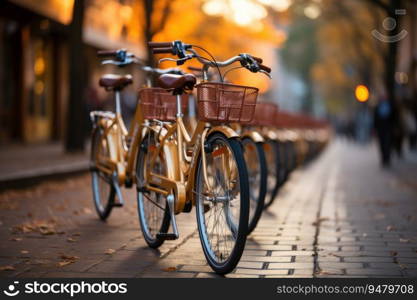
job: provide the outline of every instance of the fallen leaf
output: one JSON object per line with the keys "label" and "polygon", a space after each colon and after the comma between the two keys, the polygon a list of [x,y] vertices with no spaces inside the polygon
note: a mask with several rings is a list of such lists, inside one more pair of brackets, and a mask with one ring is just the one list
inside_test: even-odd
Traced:
{"label": "fallen leaf", "polygon": [[63,259],[63,260],[57,263],[58,268],[59,267],[63,267],[65,266],[73,263],[80,258],[77,256],[72,256],[63,254],[59,256],[61,257],[59,258]]}
{"label": "fallen leaf", "polygon": [[39,228],[40,233],[43,235],[52,235],[56,233],[56,231],[54,229],[50,228],[46,228],[42,227],[44,228]]}
{"label": "fallen leaf", "polygon": [[21,250],[20,253],[23,254],[27,254],[30,252],[27,250]]}
{"label": "fallen leaf", "polygon": [[105,254],[110,255],[114,254],[116,251],[116,250],[110,248],[106,250],[105,253]]}
{"label": "fallen leaf", "polygon": [[14,271],[15,269],[14,267],[10,265],[5,265],[7,266],[2,266],[0,267],[0,271]]}
{"label": "fallen leaf", "polygon": [[8,239],[11,241],[16,241],[17,242],[22,241],[22,238],[16,237]]}
{"label": "fallen leaf", "polygon": [[407,266],[404,264],[399,264],[400,268],[403,269],[407,269]]}
{"label": "fallen leaf", "polygon": [[175,267],[166,267],[168,268],[164,268],[163,271],[166,272],[173,272],[177,270],[177,268]]}
{"label": "fallen leaf", "polygon": [[77,240],[74,239],[70,237],[69,238],[68,236],[67,241],[73,243],[77,241]]}
{"label": "fallen leaf", "polygon": [[61,259],[68,260],[76,260],[80,258],[77,256],[72,256],[63,254],[59,256]]}
{"label": "fallen leaf", "polygon": [[62,261],[57,263],[58,268],[59,267],[63,267],[70,264],[74,263],[75,261],[68,260],[66,261]]}
{"label": "fallen leaf", "polygon": [[55,228],[56,222],[53,218],[49,220],[35,220],[31,222],[28,222],[15,226],[12,228],[13,232],[19,232],[23,233],[38,232],[42,234],[43,235],[51,235],[56,233],[56,229]]}
{"label": "fallen leaf", "polygon": [[407,239],[400,238],[400,242],[403,243],[409,243],[410,241],[411,240]]}
{"label": "fallen leaf", "polygon": [[390,225],[386,227],[386,231],[393,231],[397,229],[394,227],[394,226]]}

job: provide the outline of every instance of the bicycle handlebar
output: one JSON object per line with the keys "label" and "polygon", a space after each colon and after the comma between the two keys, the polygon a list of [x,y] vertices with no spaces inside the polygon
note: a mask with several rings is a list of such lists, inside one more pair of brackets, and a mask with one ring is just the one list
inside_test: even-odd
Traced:
{"label": "bicycle handlebar", "polygon": [[148,46],[151,48],[161,48],[172,47],[173,43],[171,42],[154,42],[150,41],[152,42],[148,42]]}
{"label": "bicycle handlebar", "polygon": [[173,48],[171,47],[164,47],[160,48],[152,48],[152,53],[156,54],[160,54],[164,53],[169,54],[173,54]]}
{"label": "bicycle handlebar", "polygon": [[263,59],[258,57],[252,56],[251,56],[257,63],[262,64],[263,60]]}
{"label": "bicycle handlebar", "polygon": [[270,67],[260,64],[259,67],[260,69],[268,73],[270,73],[272,71]]}
{"label": "bicycle handlebar", "polygon": [[116,56],[119,50],[100,50],[97,52],[97,56],[100,57]]}
{"label": "bicycle handlebar", "polygon": [[[202,68],[203,74],[209,67],[216,67],[216,68],[229,66],[230,65],[237,61],[239,61],[243,67],[253,72],[261,72],[267,74],[268,76],[272,69],[264,65],[262,65],[263,59],[258,57],[253,56],[245,53],[239,55],[231,58],[225,61],[212,61],[202,57],[194,50],[192,45],[186,44],[180,41],[175,41],[171,42],[148,42],[148,44],[154,54],[169,54],[176,55],[180,59],[165,58],[159,61],[175,61],[178,65],[182,65],[185,61],[190,59],[195,58],[205,66]],[[187,51],[190,53],[192,54],[188,54]]]}

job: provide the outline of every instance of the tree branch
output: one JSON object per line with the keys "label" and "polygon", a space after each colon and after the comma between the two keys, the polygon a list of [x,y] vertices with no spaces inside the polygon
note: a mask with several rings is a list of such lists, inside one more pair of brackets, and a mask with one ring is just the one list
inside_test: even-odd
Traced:
{"label": "tree branch", "polygon": [[163,10],[161,19],[157,27],[153,31],[153,35],[161,31],[162,31],[165,26],[171,11],[172,0],[166,0],[165,3]]}

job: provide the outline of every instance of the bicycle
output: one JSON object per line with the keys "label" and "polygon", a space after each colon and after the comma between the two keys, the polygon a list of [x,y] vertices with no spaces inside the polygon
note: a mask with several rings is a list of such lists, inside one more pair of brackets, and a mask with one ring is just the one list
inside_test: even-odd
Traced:
{"label": "bicycle", "polygon": [[[108,91],[114,93],[115,108],[115,112],[107,111],[91,111],[90,116],[93,125],[90,161],[90,170],[92,178],[92,186],[94,203],[97,213],[102,220],[106,220],[114,207],[122,207],[124,203],[120,187],[123,186],[130,188],[133,184],[136,156],[143,132],[145,131],[143,113],[138,105],[129,131],[127,131],[121,112],[121,94],[124,88],[133,82],[131,75],[122,75],[106,74],[100,78],[99,85]],[[148,77],[153,74],[161,75],[166,73],[183,74],[179,69],[160,70],[146,66],[137,58],[133,54],[123,50],[99,51],[97,56],[108,59],[102,60],[102,64],[111,64],[119,67],[123,67],[133,64],[139,64],[140,68],[147,73]],[[150,79],[146,84],[150,86]],[[172,97],[169,94],[165,93],[168,97]]]}
{"label": "bicycle", "polygon": [[[263,211],[265,198],[267,193],[267,164],[263,147],[265,141],[258,129],[256,125],[258,106],[263,104],[261,103],[257,103],[253,120],[247,124],[234,123],[230,125],[241,137],[241,142],[246,165],[248,172],[250,197],[249,207],[248,235],[255,229]],[[227,75],[230,71],[242,68],[242,66],[238,67],[234,67],[226,71],[221,78],[212,73],[208,73],[208,77],[209,79],[217,77],[220,80],[225,81]],[[188,67],[189,70],[198,77],[203,77],[203,70],[200,68],[192,67]],[[257,57],[252,56],[258,63],[262,64],[262,59]],[[269,78],[270,69],[264,66],[265,69]]]}
{"label": "bicycle", "polygon": [[[174,122],[159,122],[143,139],[138,156],[138,164],[144,166],[137,172],[138,208],[142,232],[149,247],[159,247],[165,239],[175,239],[179,237],[175,215],[184,212],[190,212],[195,205],[199,236],[207,262],[216,273],[225,274],[234,269],[241,257],[247,237],[249,209],[249,188],[247,171],[238,134],[224,123],[251,121],[256,103],[258,88],[206,81],[208,69],[228,66],[236,62],[253,71],[258,72],[262,71],[260,66],[250,55],[239,55],[222,62],[207,59],[199,55],[194,48],[203,49],[198,46],[185,44],[180,41],[161,43],[149,42],[149,46],[153,49],[153,53],[177,55],[178,59],[164,58],[159,61],[169,60],[181,64],[188,60],[196,58],[203,66],[203,82],[196,84],[196,77],[191,74],[179,76],[166,74],[159,77],[158,81],[160,86],[171,91],[176,97],[176,113]],[[198,122],[192,134],[188,132],[184,123],[181,103],[183,94],[190,91],[197,87]],[[173,232],[168,232],[170,223]],[[166,206],[160,205],[166,201]]]}

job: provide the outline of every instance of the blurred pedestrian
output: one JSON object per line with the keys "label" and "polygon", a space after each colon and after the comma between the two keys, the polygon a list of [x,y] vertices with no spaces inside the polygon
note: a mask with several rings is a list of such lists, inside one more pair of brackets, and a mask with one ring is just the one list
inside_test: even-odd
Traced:
{"label": "blurred pedestrian", "polygon": [[381,163],[383,167],[389,167],[391,158],[392,137],[393,127],[394,122],[393,121],[394,117],[392,107],[385,94],[382,94],[375,109],[374,114],[374,125],[376,132],[380,151]]}
{"label": "blurred pedestrian", "polygon": [[402,119],[404,124],[405,132],[408,138],[409,142],[409,146],[411,150],[415,150],[416,149],[417,137],[417,127],[416,120],[413,114],[408,108],[404,108],[402,114]]}

